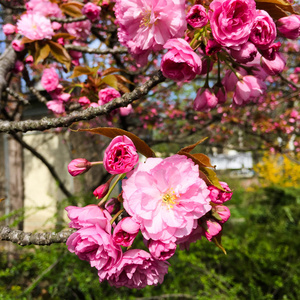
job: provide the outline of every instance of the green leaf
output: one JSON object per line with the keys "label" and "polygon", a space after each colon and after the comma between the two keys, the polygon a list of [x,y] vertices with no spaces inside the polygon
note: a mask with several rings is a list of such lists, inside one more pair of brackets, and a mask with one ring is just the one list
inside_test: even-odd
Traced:
{"label": "green leaf", "polygon": [[118,83],[117,78],[113,75],[108,75],[104,77],[101,81],[101,83],[105,83],[110,86],[116,89],[117,91],[118,87]]}
{"label": "green leaf", "polygon": [[155,154],[151,148],[142,140],[132,133],[129,132],[121,129],[116,128],[104,127],[97,127],[99,128],[86,129],[82,129],[76,130],[74,131],[78,131],[82,132],[82,131],[99,134],[108,137],[112,139],[117,136],[124,135],[125,135],[130,138],[133,142],[138,152],[142,154],[146,157],[155,157]]}
{"label": "green leaf", "polygon": [[200,176],[208,185],[213,185],[219,189],[223,191],[225,191],[220,184],[216,174],[214,171],[208,168],[199,166],[199,170]]}
{"label": "green leaf", "polygon": [[51,51],[51,53],[55,58],[57,61],[65,65],[68,71],[70,70],[71,64],[71,58],[67,51],[63,46],[58,43],[52,41],[48,41]]}

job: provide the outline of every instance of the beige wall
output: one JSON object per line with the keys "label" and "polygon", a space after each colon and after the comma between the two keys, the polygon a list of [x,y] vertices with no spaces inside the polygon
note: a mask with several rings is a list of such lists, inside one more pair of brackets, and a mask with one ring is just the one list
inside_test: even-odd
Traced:
{"label": "beige wall", "polygon": [[[25,214],[24,231],[42,231],[54,225],[56,221],[54,217],[56,211],[57,201],[61,201],[66,197],[61,191],[45,165],[38,159],[31,154],[28,150],[24,149],[24,175],[25,197]],[[34,148],[47,159],[50,164],[54,166],[55,170],[71,192],[73,192],[73,178],[69,174],[67,170],[67,166],[71,159],[70,156],[69,145],[67,141],[69,133],[38,133],[24,134],[23,140]]]}

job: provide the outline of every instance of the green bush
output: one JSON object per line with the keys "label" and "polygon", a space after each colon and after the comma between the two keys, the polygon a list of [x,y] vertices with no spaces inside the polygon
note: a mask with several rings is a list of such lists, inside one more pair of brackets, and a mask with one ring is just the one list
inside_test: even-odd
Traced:
{"label": "green bush", "polygon": [[141,297],[150,297],[164,295],[164,299],[193,299],[210,300],[251,299],[255,300],[280,299],[298,299],[298,288],[300,284],[300,264],[298,252],[300,248],[300,242],[298,237],[300,214],[300,190],[289,188],[272,188],[259,189],[250,193],[240,189],[236,190],[233,198],[228,205],[231,209],[232,217],[224,226],[224,236],[222,242],[228,254],[224,255],[215,245],[204,239],[190,246],[190,251],[182,251],[178,249],[175,256],[170,259],[171,266],[163,284],[156,287],[148,287],[142,290],[130,290],[126,288],[115,289],[106,283],[99,283],[96,269],[91,268],[87,262],[79,260],[75,255],[68,252],[65,245],[52,245],[48,247],[18,247],[14,260],[8,260],[5,253],[0,253],[0,299],[100,299],[135,299]]}

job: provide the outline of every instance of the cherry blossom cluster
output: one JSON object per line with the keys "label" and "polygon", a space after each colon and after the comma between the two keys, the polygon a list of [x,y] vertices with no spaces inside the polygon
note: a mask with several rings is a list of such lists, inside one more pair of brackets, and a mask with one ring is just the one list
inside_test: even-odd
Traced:
{"label": "cherry blossom cluster", "polygon": [[[238,106],[242,106],[251,102],[255,103],[264,101],[264,97],[267,87],[264,81],[268,75],[275,75],[282,72],[286,63],[286,57],[279,51],[281,44],[276,38],[283,37],[296,40],[300,34],[300,16],[292,15],[275,20],[271,17],[267,11],[256,9],[256,2],[252,0],[212,0],[208,7],[198,4],[191,6],[186,15],[184,0],[150,1],[128,1],[117,0],[115,7],[116,21],[119,26],[119,41],[130,49],[131,53],[141,65],[147,63],[149,52],[164,49],[169,50],[161,59],[161,70],[166,77],[178,82],[188,82],[197,76],[206,74],[206,80],[204,86],[199,89],[194,104],[194,109],[198,111],[207,111],[226,101],[228,92],[234,92],[233,103]],[[209,75],[215,64],[218,64],[218,80],[211,89]],[[221,79],[220,64],[226,66],[228,70],[225,76]],[[173,6],[169,11],[168,6]]]}
{"label": "cherry blossom cluster", "polygon": [[[109,284],[118,287],[124,286],[139,289],[149,285],[156,285],[163,282],[164,276],[168,271],[169,264],[167,260],[173,256],[178,245],[180,249],[189,249],[189,245],[203,237],[218,244],[218,239],[221,235],[223,224],[230,218],[230,210],[222,204],[230,199],[233,194],[225,182],[220,182],[220,188],[207,184],[199,175],[199,166],[190,158],[184,155],[176,154],[164,159],[152,157],[147,158],[145,162],[138,163],[139,155],[135,146],[131,139],[125,135],[115,136],[104,153],[103,162],[90,162],[82,158],[73,160],[68,167],[69,173],[74,176],[87,172],[93,165],[102,164],[107,171],[113,175],[107,182],[96,189],[93,194],[101,201],[97,205],[93,204],[83,207],[70,206],[66,208],[70,222],[69,226],[78,230],[67,239],[68,250],[97,269],[100,282],[107,280]],[[111,198],[111,191],[121,179],[122,190],[117,198]],[[138,233],[143,237],[144,249],[136,248],[134,243]],[[118,178],[112,183],[116,175]]]}

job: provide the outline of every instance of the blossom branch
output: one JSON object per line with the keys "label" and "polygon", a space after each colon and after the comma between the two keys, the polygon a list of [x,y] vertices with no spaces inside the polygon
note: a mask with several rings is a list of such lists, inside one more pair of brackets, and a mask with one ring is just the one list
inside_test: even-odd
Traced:
{"label": "blossom branch", "polygon": [[42,131],[47,129],[59,127],[67,127],[71,125],[75,122],[83,120],[90,120],[98,116],[107,114],[113,110],[120,107],[125,107],[134,101],[144,96],[154,87],[165,80],[165,78],[162,74],[161,71],[157,71],[147,82],[140,86],[135,88],[133,91],[125,94],[121,97],[117,98],[110,102],[104,105],[97,107],[90,107],[83,111],[75,111],[63,117],[57,118],[44,118],[40,120],[12,121],[14,122],[4,121],[0,121],[0,132],[6,132],[10,133],[15,132],[25,132],[29,131],[34,130]]}
{"label": "blossom branch", "polygon": [[95,54],[104,54],[102,55],[109,54],[124,54],[128,53],[127,49],[123,47],[116,48],[112,49],[107,49],[103,50],[99,49],[95,49],[83,46],[69,44],[64,46],[66,50],[72,50],[79,51],[84,53]]}
{"label": "blossom branch", "polygon": [[24,98],[16,92],[11,89],[8,87],[7,86],[6,91],[7,93],[12,96],[19,101],[26,105],[30,103],[29,102],[28,100]]}
{"label": "blossom branch", "polygon": [[34,245],[49,245],[55,243],[65,243],[67,239],[75,230],[70,230],[58,232],[59,233],[52,232],[36,233],[26,232],[19,230],[14,230],[7,226],[0,226],[0,240],[7,241],[11,241],[9,242],[15,243],[21,246],[25,246],[33,244]]}

